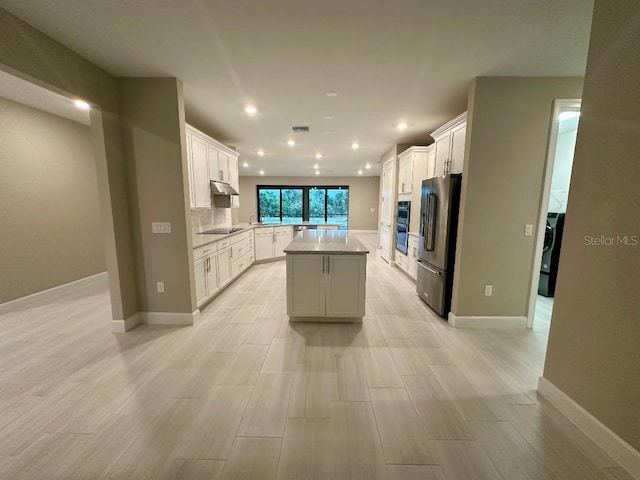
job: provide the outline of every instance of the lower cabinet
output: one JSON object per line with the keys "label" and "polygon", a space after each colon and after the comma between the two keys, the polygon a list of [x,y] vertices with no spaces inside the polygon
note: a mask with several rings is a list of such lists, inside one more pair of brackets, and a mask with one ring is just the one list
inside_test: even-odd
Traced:
{"label": "lower cabinet", "polygon": [[261,227],[255,229],[255,260],[258,261],[284,257],[284,249],[292,240],[292,226],[282,226],[280,227]]}
{"label": "lower cabinet", "polygon": [[366,255],[360,255],[286,254],[287,282],[287,314],[292,317],[363,317],[365,312],[366,262]]}
{"label": "lower cabinet", "polygon": [[201,304],[219,289],[217,259],[217,253],[213,253],[194,261],[194,269],[196,288],[196,297],[197,305]]}
{"label": "lower cabinet", "polygon": [[218,251],[218,275],[219,287],[221,288],[225,286],[232,280],[231,265],[231,248],[230,246]]}
{"label": "lower cabinet", "polygon": [[396,250],[395,255],[395,260],[396,266],[404,271],[412,278],[417,281],[417,269],[418,247],[418,238],[410,234],[408,244],[408,253],[406,255]]}

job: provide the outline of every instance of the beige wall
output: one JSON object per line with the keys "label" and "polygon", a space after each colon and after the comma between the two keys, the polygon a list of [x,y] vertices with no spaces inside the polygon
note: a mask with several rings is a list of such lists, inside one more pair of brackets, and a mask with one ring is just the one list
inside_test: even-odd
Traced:
{"label": "beige wall", "polygon": [[[470,88],[459,233],[456,256],[452,313],[457,316],[526,316],[533,268],[536,235],[524,237],[525,223],[537,226],[543,186],[543,179],[554,98],[581,98],[582,78],[552,78],[478,77]],[[493,297],[484,297],[484,284],[493,285]]]}
{"label": "beige wall", "polygon": [[[141,310],[147,312],[190,313],[195,310],[195,295],[192,296],[191,281],[192,277],[191,224],[187,225],[188,189],[184,119],[181,82],[174,78],[122,78],[117,80],[126,157],[130,159],[129,174],[131,180],[132,217],[137,263],[139,302]],[[171,222],[172,234],[152,234],[152,222]],[[164,282],[165,293],[157,293],[156,282]]]}
{"label": "beige wall", "polygon": [[0,8],[0,66],[3,70],[67,96],[83,98],[101,107],[91,111],[92,134],[101,207],[107,267],[109,274],[112,314],[114,319],[125,319],[138,312],[136,280],[134,265],[135,259],[133,250],[129,209],[125,160],[122,154],[121,135],[117,103],[116,79],[103,70],[4,10]]}
{"label": "beige wall", "polygon": [[106,270],[105,254],[90,127],[0,97],[0,202],[0,223],[2,227],[0,257],[0,303],[18,298],[95,274]]}
{"label": "beige wall", "polygon": [[250,216],[257,214],[256,185],[345,185],[349,186],[349,229],[356,230],[377,230],[378,216],[379,186],[379,176],[357,177],[264,177],[240,176],[240,208],[232,211],[234,223],[247,222]]}
{"label": "beige wall", "polygon": [[635,448],[640,451],[640,246],[623,245],[601,246],[589,245],[584,237],[610,237],[640,235],[640,157],[640,93],[638,81],[640,77],[640,4],[637,0],[617,1],[614,9],[609,2],[596,0],[577,140],[556,293],[544,373],[544,377]]}

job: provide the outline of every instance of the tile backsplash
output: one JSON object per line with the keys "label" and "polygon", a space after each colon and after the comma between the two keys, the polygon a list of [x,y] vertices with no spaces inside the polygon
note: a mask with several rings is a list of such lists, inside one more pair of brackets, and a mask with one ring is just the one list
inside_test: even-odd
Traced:
{"label": "tile backsplash", "polygon": [[191,209],[191,227],[194,232],[199,232],[210,228],[223,227],[231,227],[232,223],[231,216],[231,208],[217,208],[216,207],[209,209]]}

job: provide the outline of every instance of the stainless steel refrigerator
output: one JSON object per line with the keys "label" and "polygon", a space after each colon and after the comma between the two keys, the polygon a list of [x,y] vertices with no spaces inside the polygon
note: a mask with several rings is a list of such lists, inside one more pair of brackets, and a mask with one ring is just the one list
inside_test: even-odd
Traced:
{"label": "stainless steel refrigerator", "polygon": [[450,311],[453,281],[453,271],[455,256],[456,238],[460,200],[461,183],[462,179],[460,174],[451,174],[422,181],[421,198],[419,248],[417,266],[417,293],[434,311],[445,318]]}

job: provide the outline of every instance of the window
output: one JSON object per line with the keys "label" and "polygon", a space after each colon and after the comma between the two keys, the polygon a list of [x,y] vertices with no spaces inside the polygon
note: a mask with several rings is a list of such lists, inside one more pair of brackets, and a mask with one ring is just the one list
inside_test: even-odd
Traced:
{"label": "window", "polygon": [[338,224],[341,229],[347,229],[348,221],[349,187],[345,186],[259,186],[257,187],[258,207],[258,218],[264,223],[278,223],[282,222],[293,223],[308,221],[314,223],[323,223]]}

